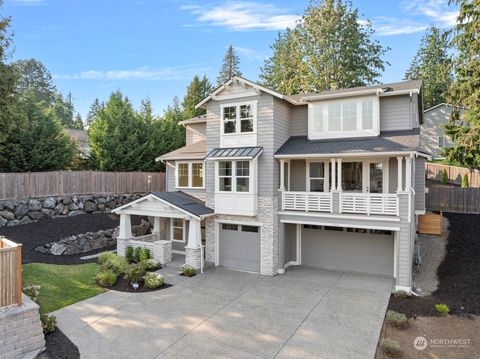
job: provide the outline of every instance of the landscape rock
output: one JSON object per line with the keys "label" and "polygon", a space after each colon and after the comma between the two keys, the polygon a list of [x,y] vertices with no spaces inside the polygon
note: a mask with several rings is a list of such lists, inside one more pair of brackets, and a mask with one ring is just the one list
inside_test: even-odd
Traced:
{"label": "landscape rock", "polygon": [[29,211],[29,210],[28,206],[24,203],[21,203],[15,208],[14,213],[16,218],[19,219],[23,218]]}
{"label": "landscape rock", "polygon": [[5,209],[2,211],[0,211],[0,216],[7,220],[11,220],[15,219],[15,215],[11,212]]}
{"label": "landscape rock", "polygon": [[54,208],[55,213],[58,214],[62,214],[64,209],[64,206],[62,202],[59,202]]}
{"label": "landscape rock", "polygon": [[37,211],[41,210],[42,206],[42,203],[38,200],[34,199],[30,199],[28,202],[28,210],[31,211]]}
{"label": "landscape rock", "polygon": [[52,244],[50,251],[53,255],[61,255],[66,251],[67,247],[65,243],[59,242],[57,242]]}
{"label": "landscape rock", "polygon": [[14,211],[15,207],[15,206],[14,202],[10,201],[6,200],[8,201],[4,201],[3,204],[4,209],[6,209],[10,211]]}
{"label": "landscape rock", "polygon": [[69,204],[68,209],[71,211],[75,211],[79,209],[78,205],[75,203],[73,202]]}
{"label": "landscape rock", "polygon": [[51,209],[55,208],[56,204],[56,200],[54,198],[50,197],[46,199],[45,199],[43,203],[43,208],[50,209]]}
{"label": "landscape rock", "polygon": [[45,216],[49,218],[50,218],[54,217],[55,211],[51,209],[43,208],[41,211],[43,214]]}
{"label": "landscape rock", "polygon": [[38,211],[32,211],[34,212],[29,212],[28,215],[32,220],[38,220],[42,218],[44,216],[42,212]]}
{"label": "landscape rock", "polygon": [[15,226],[20,224],[20,221],[15,219],[16,220],[9,221],[7,224],[7,226]]}
{"label": "landscape rock", "polygon": [[23,217],[20,221],[20,224],[27,224],[32,223],[32,221],[29,216],[27,216]]}
{"label": "landscape rock", "polygon": [[81,210],[76,210],[69,212],[68,217],[69,215],[69,217],[78,215],[85,214],[85,212]]}
{"label": "landscape rock", "polygon": [[87,212],[92,212],[96,210],[97,208],[97,207],[94,202],[93,202],[89,200],[84,203],[84,211]]}
{"label": "landscape rock", "polygon": [[0,217],[0,227],[2,227],[7,226],[5,225],[9,222],[7,220],[2,217]]}

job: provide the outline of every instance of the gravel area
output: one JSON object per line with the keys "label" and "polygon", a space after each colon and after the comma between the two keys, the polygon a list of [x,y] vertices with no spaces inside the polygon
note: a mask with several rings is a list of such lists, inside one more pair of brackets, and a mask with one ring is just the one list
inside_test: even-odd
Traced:
{"label": "gravel area", "polygon": [[444,217],[444,231],[442,236],[420,234],[417,243],[420,248],[421,262],[421,266],[415,266],[412,275],[414,292],[422,296],[427,296],[433,293],[438,288],[438,279],[437,270],[439,266],[444,260],[446,251],[445,249],[447,242],[449,224],[448,223],[448,219]]}

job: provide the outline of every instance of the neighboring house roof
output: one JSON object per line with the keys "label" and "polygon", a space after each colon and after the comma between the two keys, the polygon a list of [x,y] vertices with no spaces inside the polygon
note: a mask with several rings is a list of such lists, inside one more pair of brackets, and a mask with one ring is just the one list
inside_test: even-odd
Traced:
{"label": "neighboring house roof", "polygon": [[167,160],[171,160],[194,159],[204,159],[206,154],[206,140],[202,140],[183,147],[163,155],[156,158],[156,161]]}
{"label": "neighboring house roof", "polygon": [[226,158],[249,159],[253,159],[260,155],[263,151],[263,147],[258,146],[254,147],[248,147],[226,148],[216,148],[210,151],[206,157],[206,159],[221,159]]}
{"label": "neighboring house roof", "polygon": [[207,117],[206,115],[202,115],[193,118],[177,122],[181,125],[184,125],[200,123],[204,123],[207,121]]}
{"label": "neighboring house roof", "polygon": [[77,140],[80,141],[84,141],[84,142],[88,141],[88,136],[86,131],[82,130],[68,128],[68,129],[65,130],[73,137]]}
{"label": "neighboring house roof", "polygon": [[181,191],[177,191],[173,192],[152,192],[153,195],[173,205],[198,217],[207,216],[205,215],[213,214],[214,210],[206,206],[204,202],[197,198],[187,194]]}
{"label": "neighboring house roof", "polygon": [[463,110],[464,110],[468,109],[462,106],[459,106],[453,105],[446,103],[441,103],[439,104],[438,104],[425,110],[424,113],[426,113],[430,111],[434,110],[440,107],[448,107],[455,108]]}
{"label": "neighboring house roof", "polygon": [[416,152],[424,154],[428,157],[420,148],[420,132],[418,128],[412,130],[386,131],[381,133],[380,136],[370,137],[318,140],[310,140],[305,136],[298,136],[290,137],[284,145],[277,150],[274,157],[285,157],[299,155],[299,156],[312,155],[322,155],[333,156],[341,154],[357,154],[390,152]]}

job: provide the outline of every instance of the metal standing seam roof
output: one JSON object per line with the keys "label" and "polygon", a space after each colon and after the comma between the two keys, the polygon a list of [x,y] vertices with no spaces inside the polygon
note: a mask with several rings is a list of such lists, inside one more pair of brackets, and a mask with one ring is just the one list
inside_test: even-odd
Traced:
{"label": "metal standing seam roof", "polygon": [[249,158],[253,159],[260,155],[264,148],[260,146],[256,146],[254,147],[248,147],[226,148],[216,148],[210,151],[205,158],[207,159],[230,158]]}
{"label": "metal standing seam roof", "polygon": [[389,131],[381,132],[380,136],[370,137],[345,138],[343,139],[310,140],[305,136],[298,136],[290,137],[275,153],[276,156],[288,155],[329,154],[356,154],[364,152],[396,152],[415,151],[427,153],[420,148],[420,132],[418,128],[413,130]]}
{"label": "metal standing seam roof", "polygon": [[181,191],[175,191],[173,192],[152,192],[153,195],[169,203],[198,217],[206,215],[213,214],[214,210],[206,206],[204,202],[197,198],[187,194]]}

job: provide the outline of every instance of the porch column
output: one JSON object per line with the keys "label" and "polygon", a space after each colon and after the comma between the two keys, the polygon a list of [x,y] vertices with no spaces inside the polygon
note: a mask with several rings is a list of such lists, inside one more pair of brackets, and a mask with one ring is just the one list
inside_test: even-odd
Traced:
{"label": "porch column", "polygon": [[196,269],[200,269],[203,274],[203,253],[201,239],[201,224],[200,220],[193,218],[189,219],[188,243],[185,248],[186,256],[186,264],[193,266]]}
{"label": "porch column", "polygon": [[122,214],[124,213],[120,214],[120,223],[119,234],[118,238],[123,239],[127,239],[132,238],[131,225],[131,216],[128,214]]}
{"label": "porch column", "polygon": [[160,228],[160,217],[154,217],[154,223],[152,231],[152,235],[156,235],[156,236],[158,240],[161,239],[160,234],[161,229]]}
{"label": "porch column", "polygon": [[280,162],[280,191],[285,191],[285,185],[284,181],[285,173],[285,160],[281,159]]}
{"label": "porch column", "polygon": [[402,163],[403,157],[399,157],[401,156],[397,157],[398,164],[397,175],[397,192],[401,192],[402,190],[403,185],[402,178],[403,177],[402,174],[403,168]]}
{"label": "porch column", "polygon": [[412,186],[411,183],[412,185],[412,161],[411,157],[405,157],[406,169],[405,178],[406,176],[405,183],[405,191],[410,191]]}
{"label": "porch column", "polygon": [[337,159],[338,166],[337,173],[338,171],[337,189],[338,191],[342,191],[342,160],[340,157],[339,159]]}
{"label": "porch column", "polygon": [[336,159],[334,158],[331,159],[331,163],[332,169],[331,168],[332,173],[331,178],[332,182],[331,185],[331,189],[333,192],[336,188],[336,169],[335,171],[336,165]]}

